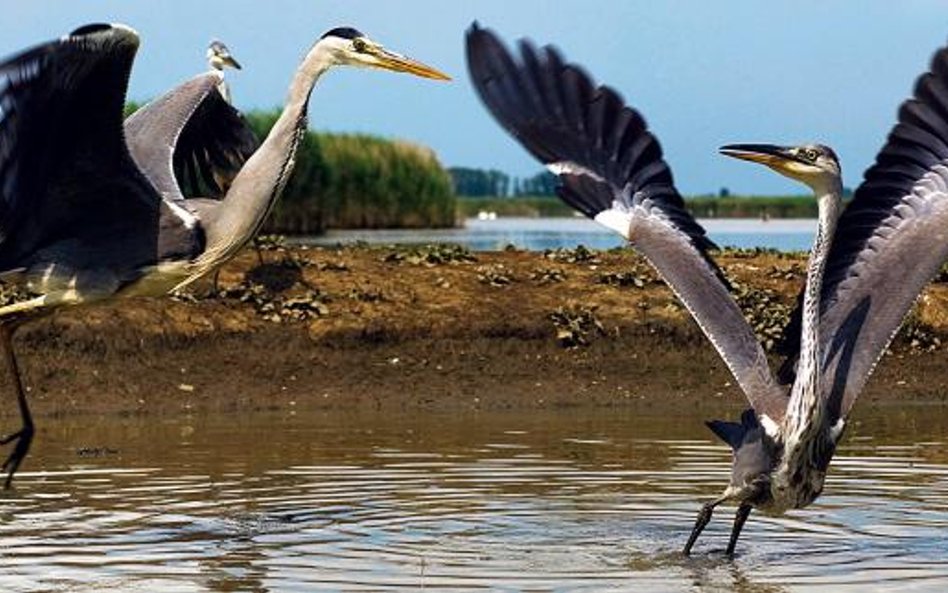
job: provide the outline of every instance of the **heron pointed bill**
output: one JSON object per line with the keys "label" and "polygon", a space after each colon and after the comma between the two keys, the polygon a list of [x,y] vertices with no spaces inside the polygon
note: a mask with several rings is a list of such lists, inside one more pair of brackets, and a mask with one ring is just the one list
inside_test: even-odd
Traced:
{"label": "heron pointed bill", "polygon": [[451,80],[450,76],[424,63],[377,46],[369,46],[365,48],[365,54],[373,60],[367,65],[387,70],[412,74],[420,77],[438,80]]}
{"label": "heron pointed bill", "polygon": [[224,65],[230,66],[240,71],[242,68],[239,62],[232,56],[228,54],[220,58]]}
{"label": "heron pointed bill", "polygon": [[798,150],[792,147],[788,147],[768,144],[733,144],[724,146],[719,149],[721,154],[735,158],[765,165],[777,172],[787,176],[805,181],[804,177],[814,173],[813,163],[801,157]]}
{"label": "heron pointed bill", "polygon": [[735,158],[768,165],[771,165],[789,160],[796,160],[794,156],[785,147],[767,144],[732,144],[721,147],[719,150],[721,154]]}

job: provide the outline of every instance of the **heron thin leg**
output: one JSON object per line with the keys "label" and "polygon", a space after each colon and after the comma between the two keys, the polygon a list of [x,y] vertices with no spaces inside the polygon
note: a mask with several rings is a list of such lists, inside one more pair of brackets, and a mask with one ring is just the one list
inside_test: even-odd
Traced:
{"label": "heron thin leg", "polygon": [[6,325],[0,325],[0,340],[3,348],[7,366],[16,391],[17,399],[23,424],[21,429],[17,432],[0,439],[0,445],[5,445],[16,440],[13,449],[0,468],[0,472],[7,471],[8,473],[5,483],[5,489],[9,489],[14,475],[28,452],[34,435],[34,426],[32,418],[23,388],[17,363],[12,344],[12,337],[13,329]]}
{"label": "heron thin leg", "polygon": [[684,556],[690,555],[691,550],[696,541],[710,520],[712,516],[714,508],[721,503],[725,499],[721,498],[704,504],[699,512],[693,529],[683,551]]}
{"label": "heron thin leg", "polygon": [[744,504],[740,505],[736,514],[728,546],[725,553],[729,557],[733,557],[737,541],[745,523],[752,509],[751,505]]}

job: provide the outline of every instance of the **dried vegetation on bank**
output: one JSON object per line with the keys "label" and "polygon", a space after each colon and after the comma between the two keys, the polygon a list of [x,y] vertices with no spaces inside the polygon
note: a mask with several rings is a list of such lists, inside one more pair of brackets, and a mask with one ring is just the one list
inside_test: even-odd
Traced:
{"label": "dried vegetation on bank", "polygon": [[[64,310],[28,326],[20,335],[23,366],[34,398],[45,412],[103,410],[140,411],[203,408],[281,407],[298,404],[353,407],[510,407],[563,405],[620,405],[634,401],[655,405],[678,401],[742,403],[733,382],[690,316],[646,262],[629,250],[591,251],[584,248],[537,253],[514,250],[474,253],[456,246],[300,248],[270,237],[223,268],[217,292],[205,281],[173,299],[131,300],[113,305]],[[948,332],[948,273],[927,288],[868,390],[880,397],[945,398],[948,381],[943,372],[944,340]],[[728,251],[717,256],[742,308],[768,350],[773,352],[804,277],[805,256],[761,251]]]}

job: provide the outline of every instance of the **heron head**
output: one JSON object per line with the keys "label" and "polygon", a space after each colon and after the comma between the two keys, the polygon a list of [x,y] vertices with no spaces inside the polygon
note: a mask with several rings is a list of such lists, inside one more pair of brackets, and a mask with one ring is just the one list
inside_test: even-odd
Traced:
{"label": "heron head", "polygon": [[841,169],[838,158],[833,150],[827,146],[819,144],[811,144],[788,147],[764,144],[734,144],[721,147],[720,152],[726,156],[763,164],[782,175],[801,182],[816,190],[839,183],[841,176]]}
{"label": "heron head", "polygon": [[351,27],[337,27],[324,34],[320,40],[319,44],[327,48],[335,64],[362,67],[375,68],[407,73],[426,78],[441,80],[450,80],[449,76],[423,63],[386,49],[380,44],[372,40],[360,31]]}
{"label": "heron head", "polygon": [[725,496],[756,506],[765,505],[771,497],[770,480],[778,461],[777,446],[761,425],[756,414],[751,408],[742,414],[740,423],[728,422],[718,420],[707,422],[708,427],[720,438],[729,444],[733,450],[733,460],[731,481]]}
{"label": "heron head", "polygon": [[222,70],[226,67],[231,67],[240,70],[241,66],[235,59],[226,45],[220,41],[215,39],[210,42],[206,54],[208,60],[211,67],[217,70]]}

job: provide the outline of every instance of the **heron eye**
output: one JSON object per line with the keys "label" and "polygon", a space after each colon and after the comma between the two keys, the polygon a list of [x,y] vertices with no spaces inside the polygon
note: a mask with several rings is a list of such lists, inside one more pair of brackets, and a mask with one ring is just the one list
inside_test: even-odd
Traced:
{"label": "heron eye", "polygon": [[367,46],[366,42],[362,39],[357,38],[353,40],[353,47],[356,52],[363,53],[367,50]]}
{"label": "heron eye", "polygon": [[804,154],[805,158],[811,162],[815,162],[818,157],[817,151],[813,149],[805,149]]}

